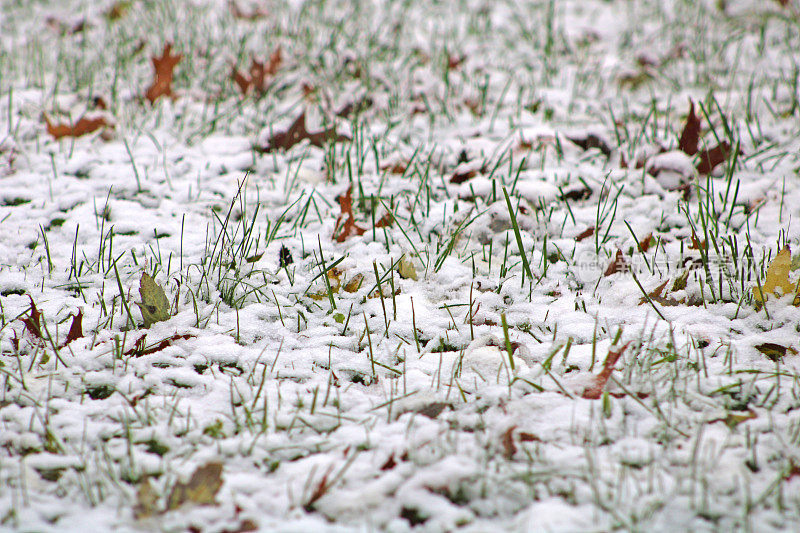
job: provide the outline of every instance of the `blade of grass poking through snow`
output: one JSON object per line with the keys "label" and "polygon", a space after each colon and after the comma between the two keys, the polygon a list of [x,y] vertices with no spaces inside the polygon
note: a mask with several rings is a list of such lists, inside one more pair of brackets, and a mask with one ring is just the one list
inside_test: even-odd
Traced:
{"label": "blade of grass poking through snow", "polygon": [[136,323],[133,317],[125,297],[125,294],[121,282],[120,276],[118,272],[116,261],[113,264],[115,275],[118,286],[119,291],[122,302],[127,314],[128,322],[133,330],[136,328]]}
{"label": "blade of grass poking through snow", "polygon": [[515,371],[515,366],[513,358],[513,351],[512,346],[510,340],[507,322],[506,316],[505,312],[501,312],[501,322],[503,330],[504,336],[505,346],[507,351],[510,367],[512,371]]}
{"label": "blade of grass poking through snow", "polygon": [[[505,186],[502,187],[505,198],[518,247],[522,261],[524,270],[533,282],[535,278],[530,268],[526,254],[523,248],[522,240],[514,210],[509,196]],[[522,284],[524,287],[524,275],[522,278]]]}

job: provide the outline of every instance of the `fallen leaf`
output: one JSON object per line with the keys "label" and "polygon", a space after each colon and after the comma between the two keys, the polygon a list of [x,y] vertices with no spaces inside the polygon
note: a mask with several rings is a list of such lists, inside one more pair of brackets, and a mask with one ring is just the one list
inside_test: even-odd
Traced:
{"label": "fallen leaf", "polygon": [[256,60],[255,56],[251,56],[251,65],[247,76],[243,74],[233,65],[231,76],[243,95],[247,95],[251,90],[259,95],[263,95],[266,90],[268,79],[275,75],[282,62],[282,50],[279,45],[273,52],[267,62],[260,62]]}
{"label": "fallen leaf", "polygon": [[126,0],[120,0],[111,5],[104,13],[104,16],[110,21],[115,21],[123,17],[128,11],[131,5],[131,2]]}
{"label": "fallen leaf", "polygon": [[775,362],[780,361],[788,353],[795,355],[799,352],[791,346],[787,347],[774,343],[763,343],[755,346],[755,348],[771,360]]}
{"label": "fallen leaf", "polygon": [[248,12],[243,11],[235,0],[229,0],[229,8],[234,18],[251,21],[266,17],[269,13],[266,8],[259,6],[254,7]]}
{"label": "fallen leaf", "polygon": [[82,320],[83,316],[82,309],[79,309],[77,314],[73,316],[72,324],[71,325],[65,341],[64,346],[79,338],[83,337],[82,328]]}
{"label": "fallen leaf", "polygon": [[596,133],[579,133],[581,134],[564,135],[567,139],[584,150],[588,150],[594,148],[599,149],[601,153],[607,157],[611,156],[612,149],[608,142]]}
{"label": "fallen leaf", "polygon": [[652,233],[650,233],[642,239],[637,243],[639,251],[642,253],[644,253],[648,251],[653,241]]}
{"label": "fallen leaf", "polygon": [[432,402],[414,410],[414,412],[422,415],[426,417],[431,419],[435,419],[448,407],[450,407],[450,404],[445,402]]}
{"label": "fallen leaf", "polygon": [[593,235],[595,231],[595,227],[591,226],[576,236],[574,239],[576,242],[580,242],[585,239]]}
{"label": "fallen leaf", "polygon": [[771,294],[780,297],[789,294],[796,294],[794,305],[797,305],[800,297],[800,292],[789,279],[789,275],[791,270],[791,251],[789,246],[785,246],[776,256],[772,261],[767,269],[766,278],[760,288],[757,286],[753,287],[753,296],[757,303],[762,304]]}
{"label": "fallen leaf", "polygon": [[[341,213],[337,219],[336,225],[334,229],[334,239],[340,243],[344,242],[351,234],[362,235],[366,230],[358,226],[355,222],[355,218],[352,209],[352,184],[344,195],[340,195],[337,199],[340,205]],[[343,225],[341,220],[344,220]],[[337,229],[339,231],[337,236]]]}
{"label": "fallen leaf", "polygon": [[171,55],[172,43],[166,43],[160,57],[156,56],[151,57],[154,70],[154,81],[146,91],[145,95],[152,105],[160,96],[172,96],[172,90],[171,86],[173,79],[175,66],[182,60],[183,55]]}
{"label": "fallen leaf", "polygon": [[398,264],[397,270],[401,278],[406,279],[418,280],[418,275],[413,261],[404,254],[401,258]]}
{"label": "fallen leaf", "polygon": [[603,277],[607,277],[615,273],[623,271],[627,269],[627,264],[625,260],[622,252],[618,248],[614,259],[609,265],[604,273]]}
{"label": "fallen leaf", "polygon": [[61,123],[53,124],[47,114],[43,114],[44,119],[46,124],[47,132],[57,140],[66,137],[78,137],[95,131],[99,129],[110,125],[104,116],[97,116],[93,118],[88,118],[84,115],[73,125]]}
{"label": "fallen leaf", "polygon": [[511,460],[515,454],[517,450],[517,448],[513,438],[513,433],[517,426],[510,426],[501,436],[501,443],[503,447],[503,457],[507,460]]}
{"label": "fallen leaf", "polygon": [[41,314],[37,308],[31,296],[29,296],[31,305],[30,314],[27,318],[23,318],[22,321],[25,325],[27,331],[35,338],[42,339],[41,327],[40,322]]}
{"label": "fallen leaf", "polygon": [[632,341],[625,344],[615,351],[610,349],[603,364],[603,367],[599,374],[593,378],[595,382],[590,386],[585,388],[581,396],[585,399],[600,399],[603,391],[612,373],[617,362]]}
{"label": "fallen leaf", "polygon": [[175,334],[149,346],[146,345],[146,335],[143,335],[136,340],[133,347],[124,353],[124,355],[139,357],[161,351],[172,345],[175,341],[193,338],[196,336],[189,334]]}
{"label": "fallen leaf", "polygon": [[700,241],[693,229],[692,231],[691,238],[691,242],[688,249],[692,249],[699,250],[707,248],[707,240]]}
{"label": "fallen leaf", "polygon": [[319,147],[324,147],[326,143],[331,142],[349,141],[351,138],[345,135],[337,134],[334,127],[321,130],[317,132],[310,132],[306,129],[305,118],[305,111],[299,115],[287,131],[275,133],[269,139],[266,146],[258,148],[259,151],[267,153],[280,149],[283,150],[288,150],[304,140],[308,140],[311,145]]}
{"label": "fallen leaf", "polygon": [[159,511],[157,506],[158,496],[152,487],[149,478],[145,478],[139,485],[136,497],[136,503],[133,509],[133,514],[136,519],[142,519],[150,517],[158,513]]}
{"label": "fallen leaf", "polygon": [[290,250],[284,245],[282,245],[279,254],[279,268],[283,268],[286,267],[294,262]]}
{"label": "fallen leaf", "polygon": [[468,169],[470,170],[459,171],[455,172],[449,181],[454,184],[460,184],[465,182],[469,180],[478,175],[478,171],[474,169]]}
{"label": "fallen leaf", "polygon": [[709,420],[708,423],[723,422],[731,429],[748,420],[757,418],[757,413],[748,409],[747,411],[741,412],[730,412],[725,417]]}
{"label": "fallen leaf", "polygon": [[704,175],[708,174],[718,165],[726,161],[731,153],[731,145],[724,141],[715,147],[708,150],[704,150],[699,153],[700,160],[696,167],[699,174]]}
{"label": "fallen leaf", "polygon": [[192,475],[187,483],[176,482],[169,496],[167,504],[167,510],[173,510],[186,503],[190,503],[198,505],[212,505],[216,504],[215,498],[223,483],[221,476],[223,469],[223,465],[218,462],[210,462],[202,466],[198,467]]}
{"label": "fallen leaf", "polygon": [[393,215],[389,212],[387,212],[376,222],[374,227],[377,228],[389,227],[394,223],[394,219]]}
{"label": "fallen leaf", "polygon": [[144,271],[140,280],[139,291],[142,301],[136,303],[140,309],[144,323],[144,327],[149,328],[153,323],[166,320],[170,318],[170,305],[163,288],[159,285]]}
{"label": "fallen leaf", "polygon": [[[665,288],[669,281],[668,279],[661,284],[655,289],[652,292],[648,293],[648,298],[653,299],[660,298],[664,288]],[[649,300],[643,296],[640,300],[639,305],[646,303]]]}
{"label": "fallen leaf", "polygon": [[679,142],[679,149],[690,156],[696,154],[698,150],[699,137],[701,126],[701,119],[695,115],[693,102],[690,98],[690,106],[689,111],[684,128],[681,134]]}
{"label": "fallen leaf", "polygon": [[353,293],[358,291],[362,284],[364,279],[364,274],[359,273],[344,285],[344,290],[349,293]]}

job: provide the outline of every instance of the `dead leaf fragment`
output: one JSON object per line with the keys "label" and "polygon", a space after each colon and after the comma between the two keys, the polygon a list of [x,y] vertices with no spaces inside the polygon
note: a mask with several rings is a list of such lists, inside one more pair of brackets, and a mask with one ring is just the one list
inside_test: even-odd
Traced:
{"label": "dead leaf fragment", "polygon": [[501,443],[503,447],[503,457],[507,460],[511,460],[515,454],[517,450],[516,444],[514,442],[513,433],[517,426],[510,426],[501,436]]}
{"label": "dead leaf fragment", "polygon": [[282,132],[274,133],[267,142],[266,146],[258,148],[258,150],[267,153],[277,150],[288,150],[304,140],[308,140],[311,145],[319,147],[323,147],[329,142],[349,141],[351,138],[345,135],[337,134],[334,126],[315,132],[310,132],[306,129],[305,118],[305,112],[302,112],[286,132]]}
{"label": "dead leaf fragment", "polygon": [[614,367],[620,358],[632,341],[625,344],[615,351],[610,349],[604,362],[603,367],[599,374],[594,377],[594,383],[585,389],[581,395],[585,399],[600,399],[604,389],[614,369]]}
{"label": "dead leaf fragment", "polygon": [[587,238],[592,236],[593,235],[595,231],[595,227],[591,226],[576,236],[574,239],[576,242],[580,242]]}
{"label": "dead leaf fragment", "polygon": [[198,467],[192,475],[187,483],[176,482],[169,496],[166,509],[173,510],[186,503],[190,503],[198,505],[216,505],[215,498],[223,483],[221,476],[223,469],[223,465],[219,462],[210,462],[202,466]]}
{"label": "dead leaf fragment", "polygon": [[755,346],[756,349],[772,361],[777,362],[783,359],[788,353],[795,355],[799,352],[796,349],[790,346],[789,347],[774,343],[763,343]]}
{"label": "dead leaf fragment", "polygon": [[27,318],[23,318],[22,321],[30,335],[38,339],[42,339],[41,327],[40,322],[41,315],[32,298],[29,295],[31,307],[29,316]]}
{"label": "dead leaf fragment", "polygon": [[266,91],[269,78],[275,75],[282,62],[282,50],[279,45],[273,52],[267,62],[261,62],[256,59],[255,56],[251,56],[251,65],[247,75],[243,74],[233,65],[232,70],[231,77],[241,91],[242,95],[247,95],[250,91],[255,92],[258,96],[263,95]]}
{"label": "dead leaf fragment", "polygon": [[352,184],[344,195],[340,195],[337,199],[340,205],[341,213],[337,219],[336,225],[334,229],[334,240],[342,244],[351,234],[362,235],[367,230],[358,226],[355,222],[355,218],[352,209]]}
{"label": "dead leaf fragment", "polygon": [[44,119],[46,124],[47,132],[57,140],[66,137],[77,137],[94,132],[99,129],[110,125],[104,116],[96,116],[92,118],[88,118],[84,115],[73,125],[63,123],[53,124],[47,114],[43,114]]}
{"label": "dead leaf fragment", "polygon": [[82,322],[83,314],[82,309],[79,309],[77,314],[73,316],[72,324],[71,325],[65,341],[64,346],[79,338],[83,337],[82,328]]}
{"label": "dead leaf fragment", "polygon": [[182,60],[183,56],[179,54],[172,56],[172,43],[166,43],[160,57],[156,56],[151,57],[154,70],[154,80],[150,86],[146,91],[145,95],[152,105],[160,96],[172,96],[172,90],[171,86],[174,74],[174,69],[178,63]]}
{"label": "dead leaf fragment", "polygon": [[624,271],[628,267],[624,257],[622,251],[618,249],[614,259],[609,265],[604,273],[604,277],[610,276],[618,272]]}
{"label": "dead leaf fragment", "polygon": [[684,128],[681,134],[679,142],[679,149],[690,156],[696,154],[698,150],[699,137],[701,126],[701,119],[695,115],[693,102],[690,98],[690,106],[689,111]]}
{"label": "dead leaf fragment", "polygon": [[731,148],[729,143],[723,141],[723,142],[713,148],[699,152],[700,160],[696,167],[699,174],[706,175],[710,173],[720,164],[727,160],[731,153]]}

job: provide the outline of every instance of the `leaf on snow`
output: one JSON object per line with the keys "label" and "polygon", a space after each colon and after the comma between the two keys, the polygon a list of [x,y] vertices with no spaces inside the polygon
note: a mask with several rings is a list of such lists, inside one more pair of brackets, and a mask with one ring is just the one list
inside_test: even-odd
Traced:
{"label": "leaf on snow", "polygon": [[31,296],[29,296],[31,305],[30,314],[27,318],[23,318],[22,320],[28,332],[35,338],[42,339],[41,327],[40,323],[41,313],[37,308]]}
{"label": "leaf on snow", "polygon": [[337,219],[336,225],[334,229],[334,240],[340,243],[344,242],[351,234],[362,235],[366,230],[360,227],[355,223],[355,219],[352,208],[352,184],[345,194],[338,197],[337,200],[340,205],[341,213]]}
{"label": "leaf on snow", "polygon": [[241,91],[242,95],[246,95],[252,90],[260,96],[266,91],[268,79],[275,75],[282,62],[282,50],[279,45],[270,56],[268,62],[260,62],[256,60],[255,56],[251,56],[251,65],[247,75],[243,74],[233,65],[232,70],[231,77]]}
{"label": "leaf on snow", "polygon": [[593,235],[595,231],[595,226],[591,226],[576,236],[574,239],[576,242],[580,242],[585,239]]}
{"label": "leaf on snow", "polygon": [[133,509],[134,517],[137,519],[142,519],[150,517],[158,513],[159,511],[157,507],[158,496],[152,487],[149,478],[145,478],[139,485],[136,497],[136,503]]}
{"label": "leaf on snow", "polygon": [[73,316],[72,324],[71,325],[65,341],[64,346],[79,338],[83,337],[82,326],[82,320],[83,316],[82,309],[79,309],[77,314]]}
{"label": "leaf on snow", "polygon": [[690,98],[690,106],[689,111],[685,125],[680,137],[679,144],[679,149],[690,156],[696,154],[698,150],[699,137],[701,126],[701,120],[695,114],[693,101]]}
{"label": "leaf on snow", "polygon": [[622,251],[618,249],[614,259],[609,265],[604,273],[604,277],[607,277],[619,272],[626,270],[627,264],[624,258]]}
{"label": "leaf on snow", "polygon": [[700,158],[696,168],[699,174],[706,175],[712,172],[715,167],[727,160],[731,153],[731,148],[729,143],[723,141],[718,145],[710,149],[701,151],[699,154]]}
{"label": "leaf on snow", "polygon": [[308,140],[311,145],[319,147],[324,147],[326,143],[331,142],[349,141],[351,138],[345,135],[337,134],[334,126],[315,132],[310,132],[306,129],[305,116],[305,112],[302,112],[287,131],[274,133],[269,139],[266,146],[258,148],[259,151],[266,152],[271,152],[277,150],[288,150],[304,140]]}
{"label": "leaf on snow", "polygon": [[799,352],[796,349],[790,346],[788,347],[774,343],[763,343],[755,346],[755,348],[771,360],[775,362],[779,361],[788,353],[795,355]]}
{"label": "leaf on snow", "polygon": [[191,476],[187,483],[176,482],[169,496],[167,503],[167,510],[172,510],[177,508],[186,503],[190,503],[200,505],[212,505],[216,504],[215,498],[223,483],[221,476],[223,469],[223,465],[219,462],[210,462],[197,468]]}
{"label": "leaf on snow", "polygon": [[625,344],[615,351],[610,349],[603,364],[603,368],[598,375],[594,377],[594,383],[590,386],[585,388],[581,396],[585,399],[600,399],[603,391],[612,373],[617,362],[632,341]]}
{"label": "leaf on snow", "polygon": [[144,328],[149,328],[153,323],[166,320],[170,318],[170,305],[163,288],[158,284],[144,271],[140,280],[139,291],[142,301],[136,303],[140,309],[144,323]]}
{"label": "leaf on snow", "polygon": [[183,56],[179,54],[172,56],[172,43],[166,43],[160,57],[156,56],[151,57],[154,70],[154,80],[150,86],[146,91],[145,95],[152,105],[160,96],[172,96],[172,90],[171,86],[173,79],[175,66],[181,61]]}
{"label": "leaf on snow", "polygon": [[794,305],[799,303],[800,293],[789,279],[789,275],[791,270],[791,251],[789,246],[785,246],[776,256],[770,264],[767,270],[766,277],[760,288],[757,286],[753,287],[753,296],[757,303],[762,304],[770,295],[781,296],[789,294],[796,294]]}
{"label": "leaf on snow", "polygon": [[133,347],[124,353],[124,355],[139,357],[161,351],[172,345],[175,341],[193,338],[196,336],[189,334],[177,334],[176,334],[166,338],[155,344],[148,346],[146,344],[146,335],[143,335],[136,340]]}
{"label": "leaf on snow", "polygon": [[63,123],[53,124],[47,114],[43,112],[43,116],[46,124],[47,132],[57,140],[66,137],[78,137],[95,131],[99,129],[110,125],[104,116],[100,115],[88,119],[85,114],[73,125]]}

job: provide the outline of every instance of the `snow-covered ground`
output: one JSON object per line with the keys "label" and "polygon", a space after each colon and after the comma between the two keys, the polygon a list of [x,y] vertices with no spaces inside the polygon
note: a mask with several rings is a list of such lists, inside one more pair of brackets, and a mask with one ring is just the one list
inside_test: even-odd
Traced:
{"label": "snow-covered ground", "polygon": [[[761,308],[752,293],[784,244],[800,250],[800,7],[795,0],[678,0],[226,1],[0,2],[0,530],[23,531],[677,531],[800,530],[800,309],[773,294]],[[169,42],[176,67],[154,80],[152,61]],[[100,127],[87,135],[54,138],[60,125],[77,128],[82,117]],[[146,328],[137,301],[168,318]],[[145,272],[166,292],[168,309],[144,278]]]}

